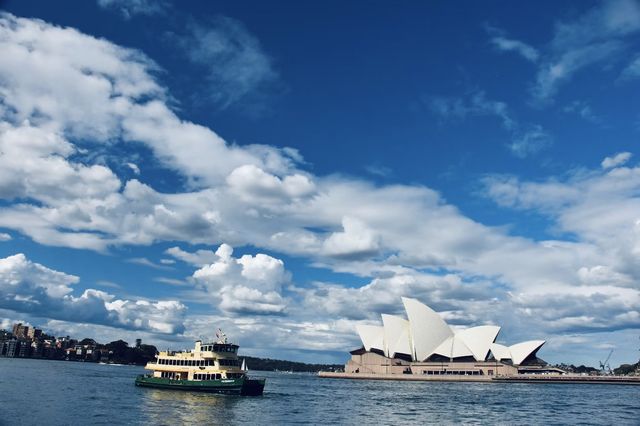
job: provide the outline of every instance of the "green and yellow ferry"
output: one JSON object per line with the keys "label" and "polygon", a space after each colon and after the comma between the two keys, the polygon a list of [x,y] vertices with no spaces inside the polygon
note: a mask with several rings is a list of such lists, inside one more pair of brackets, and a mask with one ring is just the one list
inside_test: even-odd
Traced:
{"label": "green and yellow ferry", "polygon": [[137,376],[135,382],[136,386],[227,394],[249,396],[258,396],[263,394],[266,379],[252,379],[248,377],[245,362],[241,365],[237,355],[238,345],[228,343],[225,335],[220,331],[217,335],[223,337],[214,343],[204,343],[200,340],[196,341],[194,349],[189,351],[165,351],[158,354],[154,362],[150,362],[144,367],[152,373]]}

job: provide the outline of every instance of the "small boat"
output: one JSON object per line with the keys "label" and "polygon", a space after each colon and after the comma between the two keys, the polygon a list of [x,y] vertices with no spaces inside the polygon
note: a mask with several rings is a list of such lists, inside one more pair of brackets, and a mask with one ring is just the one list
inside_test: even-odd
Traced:
{"label": "small boat", "polygon": [[226,337],[220,329],[217,334],[218,340],[214,343],[204,343],[200,340],[196,341],[193,351],[165,351],[158,354],[154,362],[150,362],[144,367],[152,373],[137,376],[135,382],[136,386],[226,394],[248,396],[258,396],[263,394],[266,379],[255,379],[249,378],[245,362],[240,363],[237,354],[239,346],[228,342]]}

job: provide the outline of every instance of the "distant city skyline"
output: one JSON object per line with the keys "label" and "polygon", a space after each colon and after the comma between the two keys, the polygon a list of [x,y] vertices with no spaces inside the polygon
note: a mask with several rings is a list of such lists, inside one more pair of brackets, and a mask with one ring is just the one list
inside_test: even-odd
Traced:
{"label": "distant city skyline", "polygon": [[356,325],[375,325],[381,313],[403,315],[401,296],[413,297],[430,306],[455,328],[501,324],[498,344],[523,338],[548,341],[538,355],[549,362],[595,365],[613,349],[611,365],[637,362],[640,348],[640,171],[637,152],[640,124],[640,2],[636,0],[568,2],[321,2],[222,2],[125,0],[65,1],[3,1],[0,13],[0,284],[0,329],[22,321],[56,333],[142,341],[164,348],[188,348],[194,339],[212,337],[219,326],[249,355],[318,363],[344,363],[347,351],[360,346]]}

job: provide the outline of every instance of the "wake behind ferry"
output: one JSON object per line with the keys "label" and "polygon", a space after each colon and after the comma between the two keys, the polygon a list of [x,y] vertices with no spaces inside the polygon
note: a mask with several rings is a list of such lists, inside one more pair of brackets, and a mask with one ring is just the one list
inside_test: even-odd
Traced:
{"label": "wake behind ferry", "polygon": [[220,329],[217,334],[218,340],[214,343],[204,343],[200,340],[196,341],[194,349],[189,351],[168,351],[160,352],[156,357],[155,362],[150,362],[144,367],[152,373],[137,376],[135,382],[136,386],[195,391],[248,396],[258,396],[263,394],[266,379],[252,379],[247,376],[247,369],[244,360],[241,365],[237,355],[238,345],[227,342],[226,336]]}

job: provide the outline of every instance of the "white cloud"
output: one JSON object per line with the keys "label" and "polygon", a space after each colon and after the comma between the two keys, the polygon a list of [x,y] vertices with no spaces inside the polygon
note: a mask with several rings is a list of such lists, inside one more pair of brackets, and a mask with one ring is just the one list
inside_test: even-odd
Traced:
{"label": "white cloud", "polygon": [[33,126],[55,135],[86,139],[94,143],[108,142],[116,138],[147,144],[168,167],[185,174],[193,182],[215,183],[223,179],[233,170],[242,165],[253,164],[268,172],[284,173],[300,158],[295,151],[257,145],[244,147],[230,146],[210,129],[179,119],[164,102],[164,91],[156,82],[153,75],[158,66],[138,51],[122,48],[106,41],[82,34],[73,29],[56,27],[41,21],[15,17],[4,12],[0,17],[0,47],[7,55],[0,65],[0,90],[3,95],[5,108],[0,111],[6,120],[15,125],[29,119]]}
{"label": "white cloud", "polygon": [[432,112],[448,119],[462,119],[468,116],[494,116],[500,119],[503,127],[510,134],[511,142],[506,145],[513,155],[524,158],[550,146],[554,140],[539,124],[521,124],[513,117],[506,103],[489,99],[486,97],[485,93],[480,91],[475,93],[468,99],[456,97],[432,97],[428,99],[428,104]]}
{"label": "white cloud", "polygon": [[[640,168],[622,167],[623,162],[613,161],[604,170],[580,171],[563,178],[554,178],[541,182],[521,182],[514,177],[492,176],[485,181],[488,196],[504,206],[537,212],[552,220],[554,231],[569,234],[576,240],[574,247],[588,248],[593,254],[585,256],[587,251],[577,258],[576,266],[577,276],[562,278],[557,275],[559,281],[566,285],[570,283],[581,286],[606,284],[622,292],[625,287],[636,286],[640,275],[640,264],[638,257],[640,250],[640,199],[638,195],[640,187]],[[556,290],[548,289],[550,293]]]}
{"label": "white cloud", "polygon": [[202,266],[214,262],[218,259],[218,255],[214,252],[210,250],[198,250],[194,253],[184,251],[178,247],[171,247],[165,251],[165,253],[187,263],[198,266]]}
{"label": "white cloud", "polygon": [[532,125],[514,134],[513,140],[508,145],[509,148],[514,155],[520,158],[524,158],[548,147],[553,143],[552,137],[539,125]]}
{"label": "white cloud", "polygon": [[640,55],[632,60],[622,72],[620,77],[623,79],[632,79],[640,77]]}
{"label": "white cloud", "polygon": [[239,258],[232,257],[233,250],[228,244],[222,244],[215,253],[217,259],[210,264],[203,266],[192,274],[194,281],[203,286],[221,311],[232,313],[259,314],[282,314],[286,307],[286,301],[282,294],[282,285],[290,281],[290,274],[284,269],[284,263],[280,260],[264,254],[244,255]]}
{"label": "white cloud", "polygon": [[575,73],[590,65],[607,61],[626,50],[627,46],[623,38],[640,30],[640,6],[635,0],[609,0],[599,4],[575,19],[556,23],[554,36],[538,71],[536,82],[532,89],[535,99],[540,102],[547,102],[552,100],[560,85],[570,80]]}
{"label": "white cloud", "polygon": [[516,124],[509,111],[507,104],[501,101],[497,101],[488,99],[483,91],[479,91],[474,93],[467,99],[456,97],[446,97],[434,96],[426,99],[428,105],[431,111],[445,118],[462,119],[468,116],[494,116],[500,119],[503,126],[506,130],[511,130]]}
{"label": "white cloud", "polygon": [[0,259],[0,308],[55,319],[105,325],[134,330],[145,330],[150,332],[171,334],[183,332],[183,321],[186,307],[177,301],[160,301],[154,302],[143,300],[134,301],[117,299],[112,295],[99,290],[87,289],[79,296],[72,296],[73,289],[71,286],[78,283],[78,277],[53,270],[29,260],[22,253]]}
{"label": "white cloud", "polygon": [[71,199],[84,198],[101,198],[118,191],[121,185],[120,180],[107,168],[99,165],[87,166],[70,162],[65,159],[75,152],[74,146],[59,136],[32,126],[27,122],[16,128],[5,122],[0,122],[0,150],[3,154],[0,158],[0,197],[7,199],[18,198],[31,198],[49,204],[61,204]]}
{"label": "white cloud", "polygon": [[272,60],[264,51],[258,39],[248,31],[242,22],[226,16],[218,16],[201,25],[192,22],[188,27],[188,34],[177,37],[178,43],[185,51],[192,62],[204,68],[204,73],[208,86],[204,91],[220,109],[224,109],[242,103],[250,98],[254,107],[262,97],[267,96],[279,82],[279,76],[273,65]]}
{"label": "white cloud", "polygon": [[379,249],[379,237],[361,221],[355,218],[349,217],[344,217],[342,221],[343,231],[333,233],[323,242],[323,253],[329,256],[348,258],[369,257],[376,254]]}
{"label": "white cloud", "polygon": [[516,40],[507,38],[502,36],[496,36],[491,39],[492,44],[498,49],[502,51],[511,51],[515,52],[519,54],[526,59],[532,62],[536,62],[539,57],[539,52],[533,47],[521,41]]}
{"label": "white cloud", "polygon": [[602,124],[602,119],[594,113],[591,107],[587,102],[583,101],[576,100],[563,107],[563,111],[567,113],[571,113],[576,114],[582,118],[590,122],[597,124]]}
{"label": "white cloud", "polygon": [[227,182],[232,192],[247,200],[258,200],[266,202],[281,202],[287,199],[304,197],[310,195],[315,189],[315,185],[308,176],[301,174],[295,174],[286,176],[282,179],[276,176],[272,175],[253,165],[244,165],[232,171],[227,178]]}
{"label": "white cloud", "polygon": [[138,166],[135,164],[130,162],[126,164],[133,172],[136,175],[140,175],[140,170]]}
{"label": "white cloud", "polygon": [[545,62],[541,67],[538,72],[535,84],[532,90],[534,96],[537,101],[544,102],[551,101],[556,94],[560,85],[570,80],[576,72],[590,65],[604,61],[623,51],[623,44],[615,40],[597,42],[591,45],[570,47],[570,50],[563,51],[549,61]]}
{"label": "white cloud", "polygon": [[104,9],[109,9],[118,11],[125,19],[129,19],[136,15],[156,15],[166,13],[170,6],[166,0],[97,0],[97,4]]}
{"label": "white cloud", "polygon": [[622,152],[614,155],[615,156],[607,157],[602,161],[601,165],[603,169],[608,169],[620,166],[628,162],[631,157],[632,157],[632,153],[628,152]]}
{"label": "white cloud", "polygon": [[127,262],[130,263],[144,266],[152,268],[157,269],[163,270],[170,269],[170,267],[163,264],[159,265],[148,259],[143,257],[133,257],[135,258],[131,258],[127,259]]}
{"label": "white cloud", "polygon": [[12,240],[12,236],[10,234],[4,233],[0,233],[0,242],[4,242]]}

